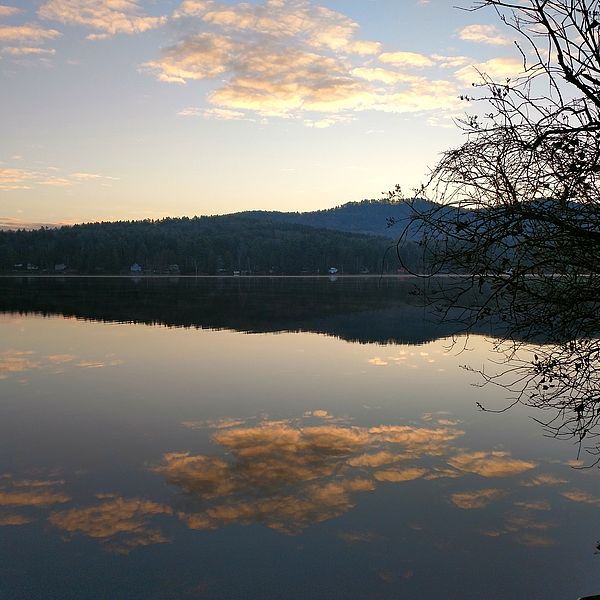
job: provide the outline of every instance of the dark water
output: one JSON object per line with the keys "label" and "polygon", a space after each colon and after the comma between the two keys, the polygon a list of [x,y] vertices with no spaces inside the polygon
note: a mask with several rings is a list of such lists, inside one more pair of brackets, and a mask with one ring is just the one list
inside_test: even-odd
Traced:
{"label": "dark water", "polygon": [[476,401],[501,406],[504,391],[471,386],[478,379],[459,365],[482,366],[490,357],[490,343],[482,334],[451,348],[447,335],[420,306],[411,284],[394,279],[182,279],[177,280],[75,279],[0,279],[0,598],[349,598],[568,599],[600,592],[600,558],[593,553],[600,534],[600,473],[595,469],[575,469],[576,447],[546,437],[522,408],[494,415],[477,411]]}

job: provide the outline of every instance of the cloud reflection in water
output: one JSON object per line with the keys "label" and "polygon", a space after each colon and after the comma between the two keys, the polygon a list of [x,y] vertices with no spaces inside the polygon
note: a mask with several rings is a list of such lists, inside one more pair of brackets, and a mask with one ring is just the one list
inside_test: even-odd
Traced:
{"label": "cloud reflection in water", "polygon": [[[179,517],[190,527],[196,529],[213,529],[234,523],[245,524],[259,522],[273,529],[291,534],[298,533],[310,525],[339,516],[354,506],[353,494],[374,490],[379,482],[397,482],[414,480],[427,474],[429,469],[411,463],[427,457],[444,456],[449,452],[450,444],[463,435],[463,431],[450,427],[382,426],[369,428],[337,425],[297,426],[284,422],[267,422],[254,427],[240,427],[218,430],[212,437],[232,458],[178,453],[165,454],[162,465],[156,468],[170,483],[179,487],[200,505],[198,509],[179,511]],[[403,461],[404,465],[373,472],[371,470]]]}
{"label": "cloud reflection in water", "polygon": [[168,507],[148,500],[138,499],[129,499],[109,496],[96,505],[53,512],[49,518],[50,523],[56,527],[73,534],[81,533],[92,538],[100,539],[104,543],[108,545],[108,549],[119,554],[126,554],[135,547],[167,542],[170,540],[158,529],[149,527],[147,523],[148,519],[158,515],[171,514],[172,510]]}
{"label": "cloud reflection in water", "polygon": [[[159,501],[116,494],[97,494],[92,505],[56,507],[72,500],[63,490],[64,480],[53,476],[44,479],[0,477],[0,526],[25,525],[38,518],[36,511],[48,509],[50,525],[68,534],[65,539],[80,535],[99,541],[104,549],[117,554],[128,554],[133,548],[172,541],[163,529],[168,523],[164,519],[175,518],[193,530],[214,530],[225,526],[259,524],[288,535],[298,535],[310,526],[341,516],[355,506],[358,493],[375,491],[380,486],[407,485],[412,481],[460,480],[465,482],[436,488],[451,507],[462,511],[481,510],[497,503],[501,510],[485,515],[491,525],[480,534],[491,537],[509,536],[517,543],[528,546],[550,546],[556,541],[547,534],[555,525],[541,517],[553,509],[547,500],[528,496],[541,486],[559,486],[567,481],[555,475],[544,473],[511,484],[477,487],[477,481],[500,480],[518,476],[537,467],[537,462],[514,458],[506,451],[467,451],[456,446],[465,434],[452,419],[434,420],[427,414],[419,424],[361,427],[343,424],[324,411],[311,411],[298,420],[267,421],[251,426],[252,420],[232,419],[183,423],[187,429],[212,429],[212,439],[221,449],[213,454],[194,454],[183,451],[166,453],[159,464],[150,469],[185,494]],[[556,495],[587,505],[600,504],[599,500],[586,492],[559,490]],[[360,541],[374,540],[371,533],[357,536]],[[321,424],[314,424],[315,417],[322,419]]]}

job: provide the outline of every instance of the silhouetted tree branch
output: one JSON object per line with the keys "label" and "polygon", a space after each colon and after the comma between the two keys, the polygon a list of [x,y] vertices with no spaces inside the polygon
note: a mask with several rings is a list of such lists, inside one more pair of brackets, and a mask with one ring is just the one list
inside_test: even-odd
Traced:
{"label": "silhouetted tree branch", "polygon": [[[518,38],[515,43],[522,58],[522,73],[498,83],[484,72],[473,86],[473,95],[462,97],[471,103],[473,112],[458,123],[466,138],[461,146],[446,152],[417,196],[431,202],[413,201],[413,211],[400,237],[399,247],[411,236],[420,235],[428,268],[428,300],[441,303],[444,317],[457,318],[468,332],[474,323],[490,319],[498,337],[498,346],[509,358],[497,376],[484,375],[485,381],[509,387],[517,400],[549,412],[542,422],[552,436],[574,435],[581,442],[590,438],[600,419],[600,214],[600,10],[598,0],[528,0],[518,1],[479,0],[469,10],[493,9]],[[438,274],[454,274],[444,285],[431,276]],[[531,357],[524,354],[533,344],[538,344]],[[389,193],[390,198],[399,198],[399,188]]]}

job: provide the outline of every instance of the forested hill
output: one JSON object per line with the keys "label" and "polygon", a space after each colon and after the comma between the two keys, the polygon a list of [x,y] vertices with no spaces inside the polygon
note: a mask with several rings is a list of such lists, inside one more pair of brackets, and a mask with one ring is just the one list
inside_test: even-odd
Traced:
{"label": "forested hill", "polygon": [[[137,272],[138,266],[144,273],[227,274],[236,271],[259,274],[306,274],[325,273],[333,266],[341,273],[366,273],[395,272],[399,265],[394,251],[384,257],[398,231],[387,227],[388,218],[401,219],[408,215],[409,208],[401,202],[363,201],[344,205],[333,209],[303,213],[255,211],[221,216],[95,223],[34,230],[0,231],[0,273],[31,272],[110,274]],[[417,244],[403,245],[402,253],[406,266],[419,270],[420,254]]]}
{"label": "forested hill", "polygon": [[[391,202],[384,200],[364,200],[359,202],[350,202],[334,208],[309,212],[250,211],[236,214],[249,218],[265,221],[296,224],[348,232],[383,236],[392,239],[397,239],[401,228],[399,224],[394,228],[387,225],[390,218],[401,224],[411,213],[411,209],[406,202]],[[415,207],[422,209],[431,205],[424,200],[415,200]]]}
{"label": "forested hill", "polygon": [[[386,238],[349,233],[280,222],[253,219],[239,215],[213,217],[171,218],[160,220],[109,222],[41,229],[0,232],[0,272],[107,274],[142,273],[201,274],[231,274],[238,270],[241,274],[307,274],[326,273],[331,266],[346,274],[362,273],[395,272],[399,264],[393,251],[383,260],[391,241]],[[419,247],[409,244],[403,250],[406,261],[415,268],[419,262]]]}

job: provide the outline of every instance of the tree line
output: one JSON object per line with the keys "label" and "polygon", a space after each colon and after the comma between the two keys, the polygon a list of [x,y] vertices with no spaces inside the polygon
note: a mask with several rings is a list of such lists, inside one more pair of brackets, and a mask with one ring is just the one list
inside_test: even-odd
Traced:
{"label": "tree line", "polygon": [[[252,274],[308,274],[327,273],[331,266],[346,274],[397,272],[398,263],[394,255],[386,252],[391,242],[386,238],[321,229],[292,224],[267,222],[232,215],[215,217],[169,218],[158,220],[107,222],[39,229],[0,232],[0,271],[69,272],[83,274],[116,274],[129,273],[133,265],[139,265],[144,273],[173,273],[207,275],[230,274],[236,271]],[[403,254],[406,263],[416,270],[420,268],[419,249],[416,244],[408,244]]]}

